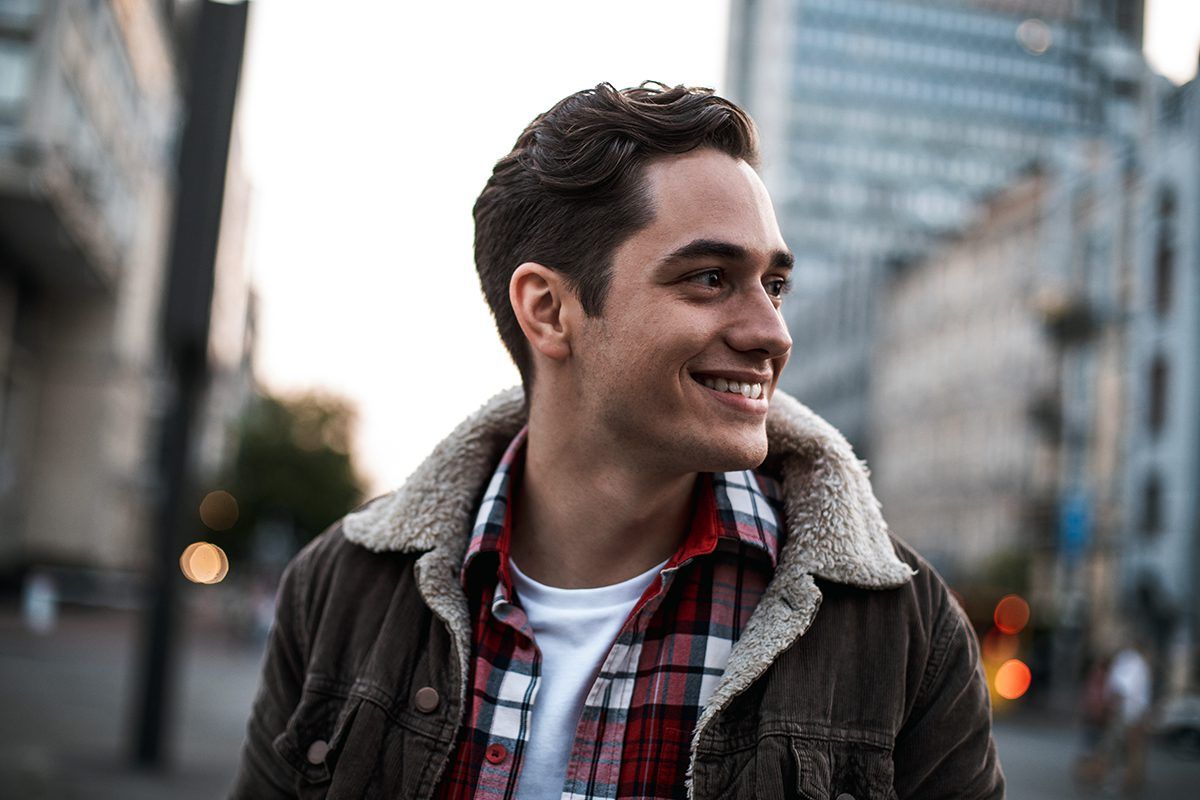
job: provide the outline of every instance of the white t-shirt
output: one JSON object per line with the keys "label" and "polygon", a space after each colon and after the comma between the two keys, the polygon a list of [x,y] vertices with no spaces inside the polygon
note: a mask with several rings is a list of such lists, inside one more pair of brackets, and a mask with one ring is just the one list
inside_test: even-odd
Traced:
{"label": "white t-shirt", "polygon": [[1118,698],[1122,721],[1126,724],[1131,724],[1139,720],[1149,709],[1151,698],[1151,679],[1149,667],[1146,661],[1138,651],[1130,648],[1120,651],[1115,657],[1110,669],[1107,685],[1109,693]]}
{"label": "white t-shirt", "polygon": [[533,631],[535,643],[541,655],[541,674],[532,713],[530,736],[523,759],[517,794],[518,800],[559,800],[566,776],[566,769],[583,705],[601,667],[622,627],[639,599],[665,565],[666,561],[629,580],[609,586],[586,589],[563,589],[544,585],[531,579],[510,558],[511,576],[516,595]]}

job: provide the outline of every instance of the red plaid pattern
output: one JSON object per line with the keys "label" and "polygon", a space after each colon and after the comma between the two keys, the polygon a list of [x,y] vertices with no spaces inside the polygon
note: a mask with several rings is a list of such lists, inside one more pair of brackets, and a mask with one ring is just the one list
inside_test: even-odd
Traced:
{"label": "red plaid pattern", "polygon": [[[779,547],[778,515],[779,487],[772,481],[751,471],[701,475],[689,534],[630,614],[606,658],[583,706],[562,791],[563,800],[606,798],[684,798],[691,735],[700,713],[723,673],[729,655],[772,576]],[[523,610],[513,599],[508,563],[512,497],[521,472],[526,431],[522,430],[506,450],[484,497],[464,560],[462,579],[473,609],[474,643],[468,705],[455,751],[439,788],[440,799],[509,800],[515,797],[539,684],[541,658]]]}

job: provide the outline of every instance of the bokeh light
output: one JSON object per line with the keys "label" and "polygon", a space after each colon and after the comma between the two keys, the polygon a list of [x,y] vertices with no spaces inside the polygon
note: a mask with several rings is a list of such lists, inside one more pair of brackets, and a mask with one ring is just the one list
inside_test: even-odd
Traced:
{"label": "bokeh light", "polygon": [[1004,597],[997,603],[994,613],[994,622],[997,629],[1002,633],[1012,635],[1019,633],[1028,623],[1030,616],[1030,609],[1028,603],[1018,595],[1012,594]]}
{"label": "bokeh light", "polygon": [[995,691],[1002,697],[1009,700],[1014,700],[1024,695],[1031,684],[1031,672],[1028,666],[1018,659],[1010,659],[1000,666],[996,673],[994,680]]}
{"label": "bokeh light", "polygon": [[1046,23],[1036,18],[1029,18],[1020,23],[1017,29],[1016,35],[1019,42],[1026,51],[1034,55],[1042,55],[1049,50],[1053,42],[1052,31]]}
{"label": "bokeh light", "polygon": [[199,514],[203,523],[214,531],[222,531],[227,530],[237,523],[239,512],[238,505],[235,498],[228,491],[218,490],[208,493],[203,499],[199,507]]}
{"label": "bokeh light", "polygon": [[221,548],[210,543],[201,541],[193,543],[186,548],[180,558],[180,567],[185,577],[191,582],[204,584],[217,584],[227,575],[229,567],[228,558]]}
{"label": "bokeh light", "polygon": [[1014,658],[1017,654],[1019,646],[1019,638],[1014,635],[1005,633],[997,628],[993,628],[985,635],[982,645],[982,654],[987,661],[1002,662]]}

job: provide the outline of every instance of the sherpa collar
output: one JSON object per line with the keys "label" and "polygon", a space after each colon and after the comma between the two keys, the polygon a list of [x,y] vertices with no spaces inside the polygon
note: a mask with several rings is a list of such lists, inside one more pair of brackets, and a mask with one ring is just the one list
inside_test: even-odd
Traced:
{"label": "sherpa collar", "polygon": [[[692,796],[690,779],[698,750],[719,735],[712,721],[810,627],[822,598],[813,576],[868,589],[890,589],[905,584],[914,571],[897,557],[868,479],[868,471],[839,432],[792,397],[778,391],[772,397],[767,422],[769,454],[761,469],[779,478],[783,487],[784,541],[775,574],[731,653],[723,674],[694,728],[690,751],[688,795]],[[525,421],[523,394],[519,387],[497,395],[444,439],[401,488],[344,518],[344,536],[373,551],[424,552],[414,565],[417,588],[431,611],[445,622],[451,632],[459,668],[459,708],[464,708],[471,650],[471,625],[465,596],[457,578],[479,500],[501,455]]]}
{"label": "sherpa collar", "polygon": [[[842,434],[788,394],[778,391],[772,396],[767,422],[769,454],[761,469],[779,478],[783,486],[785,542],[778,570],[806,573],[835,582],[873,589],[893,588],[910,580],[912,570],[895,555],[863,462],[857,459]],[[516,387],[494,397],[444,439],[402,487],[345,518],[343,529],[346,538],[374,551],[435,552],[453,564],[461,563],[478,503],[502,453],[525,422],[522,392]]]}

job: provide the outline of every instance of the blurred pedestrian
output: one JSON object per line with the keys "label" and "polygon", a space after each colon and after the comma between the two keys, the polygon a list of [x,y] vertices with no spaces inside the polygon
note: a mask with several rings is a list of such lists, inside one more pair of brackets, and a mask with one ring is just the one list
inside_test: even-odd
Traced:
{"label": "blurred pedestrian", "polygon": [[1126,796],[1135,796],[1143,786],[1145,779],[1145,753],[1151,703],[1151,675],[1145,643],[1139,642],[1121,649],[1114,657],[1108,674],[1107,691],[1112,708],[1112,719],[1108,728],[1111,747],[1106,748],[1121,774],[1121,789]]}

